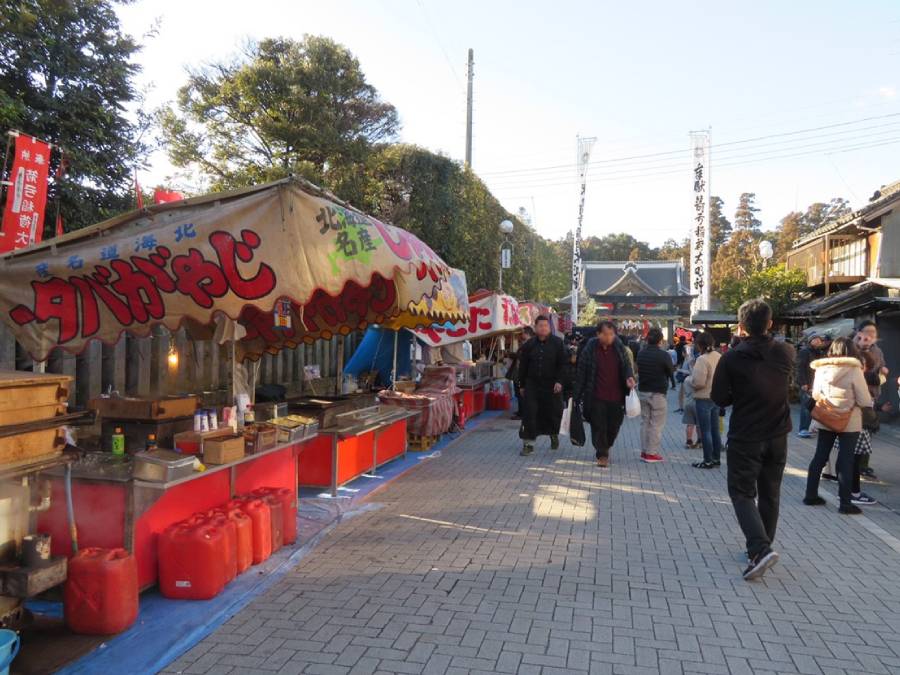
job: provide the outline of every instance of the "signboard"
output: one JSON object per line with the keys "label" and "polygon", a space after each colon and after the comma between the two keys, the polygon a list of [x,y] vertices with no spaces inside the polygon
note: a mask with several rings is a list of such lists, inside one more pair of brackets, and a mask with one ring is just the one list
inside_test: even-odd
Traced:
{"label": "signboard", "polygon": [[23,248],[42,241],[48,182],[48,169],[51,149],[50,145],[32,137],[20,134],[15,139],[15,154],[6,191],[6,199],[0,236],[0,254]]}
{"label": "signboard", "polygon": [[508,245],[504,245],[501,249],[501,265],[502,269],[511,269],[511,249]]}
{"label": "signboard", "polygon": [[692,215],[690,239],[691,243],[690,276],[691,294],[696,296],[692,302],[692,313],[710,309],[710,188],[709,173],[710,151],[710,134],[706,132],[696,132],[691,134],[692,140]]}
{"label": "signboard", "polygon": [[416,330],[416,335],[428,346],[443,346],[462,341],[481,338],[495,333],[517,331],[527,324],[521,322],[520,307],[517,301],[510,296],[496,293],[491,293],[481,297],[474,296],[469,299],[469,320],[467,325],[459,326],[433,326]]}
{"label": "signboard", "polygon": [[[191,207],[153,207],[131,214],[70,234],[61,246],[39,246],[6,259],[0,270],[0,315],[32,358],[43,361],[55,346],[79,353],[90,338],[114,343],[123,331],[145,337],[156,324],[175,330],[184,323],[208,327],[219,313],[240,321],[247,333],[237,346],[238,358],[257,358],[263,353],[352,332],[373,323],[393,328],[426,326],[438,322],[464,323],[470,315],[464,274],[450,267],[416,236],[309,191],[295,178],[235,193],[192,200]],[[153,213],[154,208],[165,208],[165,218]],[[272,320],[277,305],[279,319]]]}

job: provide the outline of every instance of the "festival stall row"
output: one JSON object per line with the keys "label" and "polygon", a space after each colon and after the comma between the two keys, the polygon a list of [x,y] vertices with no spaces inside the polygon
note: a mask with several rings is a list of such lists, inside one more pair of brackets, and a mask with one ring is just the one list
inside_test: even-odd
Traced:
{"label": "festival stall row", "polygon": [[[69,420],[65,377],[48,375],[47,402],[15,394],[33,389],[39,374],[7,374],[13,416],[40,407],[42,416],[31,415],[31,426],[11,436],[0,418],[0,476],[50,476],[52,489],[36,530],[52,535],[52,554],[63,558],[76,546],[124,547],[135,554],[141,588],[157,581],[157,536],[171,524],[263,487],[289,488],[295,495],[299,484],[330,490],[406,452],[407,423],[416,413],[382,405],[371,395],[319,397],[254,406],[253,362],[267,353],[380,325],[396,330],[466,322],[470,316],[464,275],[443,262],[427,245],[408,232],[371,218],[307,182],[291,178],[265,185],[145,208],[0,258],[0,315],[35,361],[45,361],[56,348],[79,354],[92,339],[111,345],[125,334],[144,337],[159,325],[174,331],[183,327],[192,338],[225,341],[232,347],[234,401],[216,414],[198,414],[199,401],[188,392],[173,399],[148,401],[112,396],[91,402],[102,418],[97,452],[63,452],[60,427]],[[135,442],[134,429],[156,429],[154,443]],[[120,454],[119,425],[130,424],[129,445]],[[23,497],[25,510],[38,497],[33,494]]]}

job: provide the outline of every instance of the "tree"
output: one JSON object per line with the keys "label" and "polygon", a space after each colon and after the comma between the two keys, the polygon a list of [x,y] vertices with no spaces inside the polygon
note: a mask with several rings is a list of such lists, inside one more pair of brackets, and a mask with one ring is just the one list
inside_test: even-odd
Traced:
{"label": "tree", "polygon": [[358,167],[368,159],[377,144],[393,139],[400,126],[395,108],[381,99],[376,89],[368,83],[357,59],[347,49],[328,38],[307,35],[300,41],[284,38],[265,39],[247,46],[241,58],[231,63],[222,62],[189,73],[188,82],[178,92],[177,109],[169,107],[160,112],[160,121],[173,165],[197,169],[217,190],[264,182],[294,173],[329,188],[347,200],[358,204],[370,187]]}
{"label": "tree", "polygon": [[811,204],[804,213],[798,212],[791,212],[782,219],[777,230],[777,240],[776,251],[778,255],[778,260],[784,260],[794,241],[807,235],[819,228],[836,220],[850,213],[851,209],[847,200],[842,198],[833,198],[828,203],[818,202]]}
{"label": "tree", "polygon": [[772,307],[773,316],[777,317],[799,300],[801,295],[806,289],[806,274],[802,269],[787,270],[784,264],[778,264],[752,273],[745,279],[730,278],[725,280],[719,292],[718,296],[728,311],[735,312],[742,303],[748,299],[761,297]]}
{"label": "tree", "polygon": [[723,212],[724,201],[718,196],[711,196],[710,201],[710,238],[711,252],[714,257],[716,251],[726,243],[732,231],[732,225]]}
{"label": "tree", "polygon": [[672,238],[666,240],[657,252],[657,257],[661,260],[683,260],[687,265],[690,254],[690,239],[686,238],[679,243],[679,242]]}
{"label": "tree", "polygon": [[783,262],[794,241],[801,237],[805,233],[804,214],[794,211],[788,214],[781,220],[777,230],[777,234],[775,245],[776,261]]}
{"label": "tree", "polygon": [[589,260],[625,261],[630,260],[656,260],[656,252],[648,243],[640,241],[628,233],[608,234],[602,237],[590,237],[582,242],[582,259]]}
{"label": "tree", "polygon": [[758,231],[761,226],[761,222],[756,216],[760,209],[755,206],[756,194],[746,192],[741,194],[738,206],[735,213],[734,228],[754,231]]}
{"label": "tree", "polygon": [[[126,116],[126,107],[137,99],[133,79],[140,68],[131,60],[139,48],[133,38],[122,33],[112,0],[3,0],[0,6],[0,129],[15,129],[51,142],[65,151],[68,171],[64,179],[50,184],[49,201],[59,200],[60,211],[68,230],[91,224],[129,208],[132,170],[145,154],[138,127]],[[50,176],[54,176],[61,159],[60,151],[51,153]],[[44,225],[53,227],[51,218]]]}
{"label": "tree", "polygon": [[733,233],[729,241],[717,251],[714,265],[712,265],[712,294],[721,299],[721,293],[726,281],[742,282],[762,267],[763,261],[759,255],[758,246],[763,234],[758,231],[746,228],[738,228]]}

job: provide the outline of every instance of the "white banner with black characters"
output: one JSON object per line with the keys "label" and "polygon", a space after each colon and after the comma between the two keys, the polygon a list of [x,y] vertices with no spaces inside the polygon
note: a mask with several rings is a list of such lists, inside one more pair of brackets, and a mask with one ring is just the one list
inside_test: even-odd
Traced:
{"label": "white banner with black characters", "polygon": [[710,132],[693,132],[691,136],[692,140],[692,188],[690,272],[690,286],[691,294],[696,296],[692,302],[692,313],[710,308],[710,190],[709,172],[710,152]]}

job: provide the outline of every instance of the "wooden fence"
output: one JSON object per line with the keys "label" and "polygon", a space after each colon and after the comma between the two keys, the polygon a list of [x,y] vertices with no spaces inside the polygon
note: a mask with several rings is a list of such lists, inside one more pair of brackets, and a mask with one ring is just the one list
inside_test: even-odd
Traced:
{"label": "wooden fence", "polygon": [[[207,393],[207,399],[222,404],[229,402],[231,383],[230,347],[209,341],[190,340],[183,330],[171,333],[162,327],[156,327],[148,338],[135,338],[125,334],[117,344],[109,346],[93,341],[77,356],[59,349],[53,351],[45,366],[46,372],[68,374],[74,378],[74,395],[70,397],[70,407],[84,409],[89,399],[109,391],[118,391],[121,395],[150,397],[180,393]],[[322,340],[261,358],[256,384],[283,384],[292,393],[310,392],[319,394],[334,393],[340,350],[346,363],[362,339],[360,332],[326,341]],[[35,364],[16,341],[6,326],[0,323],[0,370],[35,370]],[[304,365],[320,365],[322,379],[304,383]],[[169,355],[173,349],[178,356],[177,365],[170,363]]]}

